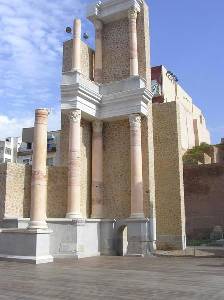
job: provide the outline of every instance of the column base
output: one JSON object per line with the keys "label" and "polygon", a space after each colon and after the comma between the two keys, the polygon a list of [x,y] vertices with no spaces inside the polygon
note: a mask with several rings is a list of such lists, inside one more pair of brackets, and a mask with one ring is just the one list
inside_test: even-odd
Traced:
{"label": "column base", "polygon": [[132,215],[128,218],[131,219],[145,219],[144,213],[135,213],[131,214]]}
{"label": "column base", "polygon": [[83,219],[81,215],[82,214],[76,213],[74,213],[70,212],[72,213],[67,213],[66,216],[67,219]]}
{"label": "column base", "polygon": [[28,226],[27,229],[48,229],[48,225],[47,225],[46,221],[30,221]]}

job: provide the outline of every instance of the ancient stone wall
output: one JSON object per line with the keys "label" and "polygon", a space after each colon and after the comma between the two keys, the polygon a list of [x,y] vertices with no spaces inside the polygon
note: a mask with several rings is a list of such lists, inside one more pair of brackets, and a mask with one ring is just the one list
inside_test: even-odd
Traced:
{"label": "ancient stone wall", "polygon": [[198,239],[209,238],[215,226],[220,226],[224,229],[224,165],[218,164],[210,164],[212,165],[189,166],[184,168],[184,177],[185,197],[186,219],[186,225],[187,237],[190,239]]}
{"label": "ancient stone wall", "polygon": [[[4,217],[16,217],[25,218],[29,217],[30,212],[31,190],[31,166],[27,166],[20,164],[15,164],[9,163],[0,165],[0,199],[1,219]],[[56,218],[64,217],[66,213],[67,201],[67,167],[49,167],[47,170],[47,181],[48,185],[47,190],[47,218]]]}
{"label": "ancient stone wall", "polygon": [[[130,129],[129,120],[123,120],[108,122],[104,122],[103,132],[104,146],[104,218],[126,218],[130,217],[131,193],[131,169],[130,146]],[[154,180],[153,151],[152,138],[150,138],[150,132],[152,137],[151,125],[148,118],[144,117],[142,120],[142,146],[143,168],[143,184],[144,206],[144,210],[145,216],[150,217],[150,199],[153,203],[154,188],[153,184]]]}
{"label": "ancient stone wall", "polygon": [[123,79],[128,78],[130,74],[129,49],[129,45],[128,26],[129,22],[127,17],[124,19],[109,23],[104,25],[103,30],[103,82],[106,83],[113,81],[117,81]]}
{"label": "ancient stone wall", "polygon": [[103,131],[104,153],[104,167],[103,171],[104,177],[104,216],[107,218],[126,218],[130,216],[131,192],[131,179],[130,175],[131,171],[130,158],[130,134],[129,119],[120,121],[108,122],[104,123]]}
{"label": "ancient stone wall", "polygon": [[[106,83],[113,81],[118,81],[122,79],[128,78],[130,75],[130,64],[129,41],[129,21],[127,17],[123,19],[106,24],[104,24],[103,31],[103,82]],[[137,23],[138,54],[139,64],[139,75],[146,79],[149,86],[150,86],[151,82],[150,58],[149,23],[148,8],[146,4],[144,3],[141,8],[141,12],[138,14]]]}
{"label": "ancient stone wall", "polygon": [[[93,63],[94,51],[86,44],[82,41],[81,44],[81,73],[91,80],[93,80]],[[73,44],[73,40],[70,40],[63,43],[63,66],[62,71],[65,72],[71,71],[72,67],[72,58]]]}
{"label": "ancient stone wall", "polygon": [[157,244],[158,248],[182,248],[185,237],[185,219],[184,198],[183,175],[183,169],[180,138],[180,125],[178,104],[174,101],[169,103],[159,104],[153,104],[153,112],[155,161],[155,186],[156,206],[157,228]]}

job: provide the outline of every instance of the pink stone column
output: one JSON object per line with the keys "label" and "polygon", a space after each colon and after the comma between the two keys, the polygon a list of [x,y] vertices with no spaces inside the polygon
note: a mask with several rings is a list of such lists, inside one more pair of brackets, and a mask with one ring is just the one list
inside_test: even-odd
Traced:
{"label": "pink stone column", "polygon": [[103,68],[102,61],[102,37],[103,23],[99,20],[95,19],[94,22],[96,32],[95,37],[95,44],[96,48],[95,53],[95,69],[94,73],[95,73],[94,77],[94,81],[99,82],[97,83],[102,83],[102,66]]}
{"label": "pink stone column", "polygon": [[80,19],[76,19],[74,20],[73,31],[73,48],[72,65],[72,70],[75,71],[79,71],[80,73],[81,67],[81,21]]}
{"label": "pink stone column", "polygon": [[92,137],[92,218],[103,218],[103,137],[102,133],[103,123],[102,121],[97,120],[93,122],[92,126],[93,130]]}
{"label": "pink stone column", "polygon": [[130,60],[130,76],[137,76],[139,75],[138,68],[138,58],[137,39],[137,23],[136,25],[137,17],[137,10],[133,7],[129,10],[128,14],[129,22],[129,42]]}
{"label": "pink stone column", "polygon": [[131,158],[131,218],[144,218],[143,197],[143,188],[142,165],[142,160],[141,137],[141,116],[137,114],[129,115],[130,131],[130,136]]}
{"label": "pink stone column", "polygon": [[47,228],[46,217],[46,209],[47,187],[46,170],[47,148],[47,135],[48,115],[49,113],[47,109],[37,109],[35,112],[35,121],[34,130],[33,149],[32,171],[31,188],[31,201],[30,220],[28,228],[36,229]]}
{"label": "pink stone column", "polygon": [[66,217],[72,219],[81,218],[81,186],[80,188],[81,182],[81,153],[80,134],[81,110],[73,110],[69,116],[70,120],[69,135],[69,142],[68,165],[68,195],[67,212]]}

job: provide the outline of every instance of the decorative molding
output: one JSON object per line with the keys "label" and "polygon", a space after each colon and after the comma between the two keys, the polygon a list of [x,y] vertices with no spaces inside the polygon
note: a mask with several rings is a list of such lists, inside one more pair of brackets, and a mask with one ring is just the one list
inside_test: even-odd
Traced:
{"label": "decorative molding", "polygon": [[103,122],[100,120],[94,120],[92,123],[92,125],[93,131],[98,133],[102,132],[103,126]]}
{"label": "decorative molding", "polygon": [[71,121],[75,123],[80,123],[81,119],[81,111],[79,110],[75,110],[71,112],[70,112],[69,116],[70,120]]}
{"label": "decorative molding", "polygon": [[129,121],[131,128],[140,128],[141,126],[141,116],[138,114],[133,114],[129,116]]}
{"label": "decorative molding", "polygon": [[134,7],[131,7],[128,11],[128,16],[129,20],[136,20],[137,18],[138,12],[137,8],[133,6]]}

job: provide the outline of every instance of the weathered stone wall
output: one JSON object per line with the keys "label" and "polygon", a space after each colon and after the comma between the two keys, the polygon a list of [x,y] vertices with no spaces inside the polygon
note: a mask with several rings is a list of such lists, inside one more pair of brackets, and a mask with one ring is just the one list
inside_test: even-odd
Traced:
{"label": "weathered stone wall", "polygon": [[128,78],[130,74],[129,49],[128,22],[129,24],[128,18],[109,23],[104,25],[103,30],[103,82],[107,82],[116,81],[123,79]]}
{"label": "weathered stone wall", "polygon": [[8,163],[7,166],[6,190],[5,204],[5,208],[4,217],[28,217],[30,212],[30,208],[31,186],[31,167],[20,164],[16,164]]}
{"label": "weathered stone wall", "polygon": [[104,176],[104,216],[107,218],[126,218],[130,216],[131,188],[131,179],[130,175],[131,171],[130,158],[130,135],[129,120],[121,120],[123,121],[105,122],[103,128],[104,156],[104,170],[103,168]]}
{"label": "weathered stone wall", "polygon": [[215,226],[220,226],[224,229],[224,165],[218,164],[210,164],[212,165],[189,166],[184,168],[184,178],[185,196],[186,218],[186,225],[187,237],[190,239],[196,239],[209,238]]}
{"label": "weathered stone wall", "polygon": [[[131,193],[131,170],[130,147],[130,130],[129,119],[109,122],[104,123],[103,131],[104,145],[104,217],[109,218],[126,218],[130,217]],[[154,202],[154,179],[153,153],[152,134],[150,119],[144,117],[142,120],[142,146],[143,168],[143,184],[144,210],[145,216],[150,217],[150,201]]]}
{"label": "weathered stone wall", "polygon": [[[107,83],[113,81],[118,81],[122,79],[128,78],[130,75],[130,64],[129,41],[129,22],[128,18],[124,18],[104,25],[103,30],[103,82]],[[149,87],[151,83],[150,56],[149,26],[148,6],[144,3],[141,8],[141,12],[138,14],[137,23],[138,54],[139,62],[139,74],[147,81]]]}
{"label": "weathered stone wall", "polygon": [[155,184],[156,206],[157,228],[157,244],[158,248],[181,248],[183,244],[185,236],[185,219],[184,198],[183,175],[183,168],[181,151],[180,134],[179,105],[175,102],[169,102],[171,103],[157,104],[153,104],[154,143],[155,155]]}
{"label": "weathered stone wall", "polygon": [[[28,218],[30,213],[31,189],[31,166],[27,166],[20,164],[15,164],[9,163],[0,165],[0,187],[1,191],[0,198],[1,219],[4,217],[21,217]],[[47,181],[48,185],[47,190],[47,218],[56,218],[64,217],[66,213],[67,201],[67,167],[49,167],[47,170]]]}
{"label": "weathered stone wall", "polygon": [[[91,80],[93,80],[93,61],[94,51],[86,44],[82,41],[81,44],[81,73]],[[63,72],[67,72],[71,70],[72,68],[72,58],[73,44],[73,40],[70,40],[63,43],[63,66],[62,70]]]}
{"label": "weathered stone wall", "polygon": [[[89,217],[91,213],[91,164],[92,134],[92,130],[91,123],[82,119],[81,124],[81,177],[82,175],[81,182],[81,203],[82,213],[85,218],[85,216]],[[67,166],[68,160],[68,156],[69,134],[69,124],[68,111],[64,110],[61,115],[61,127],[60,150],[60,154],[61,158],[60,161],[62,166]]]}

